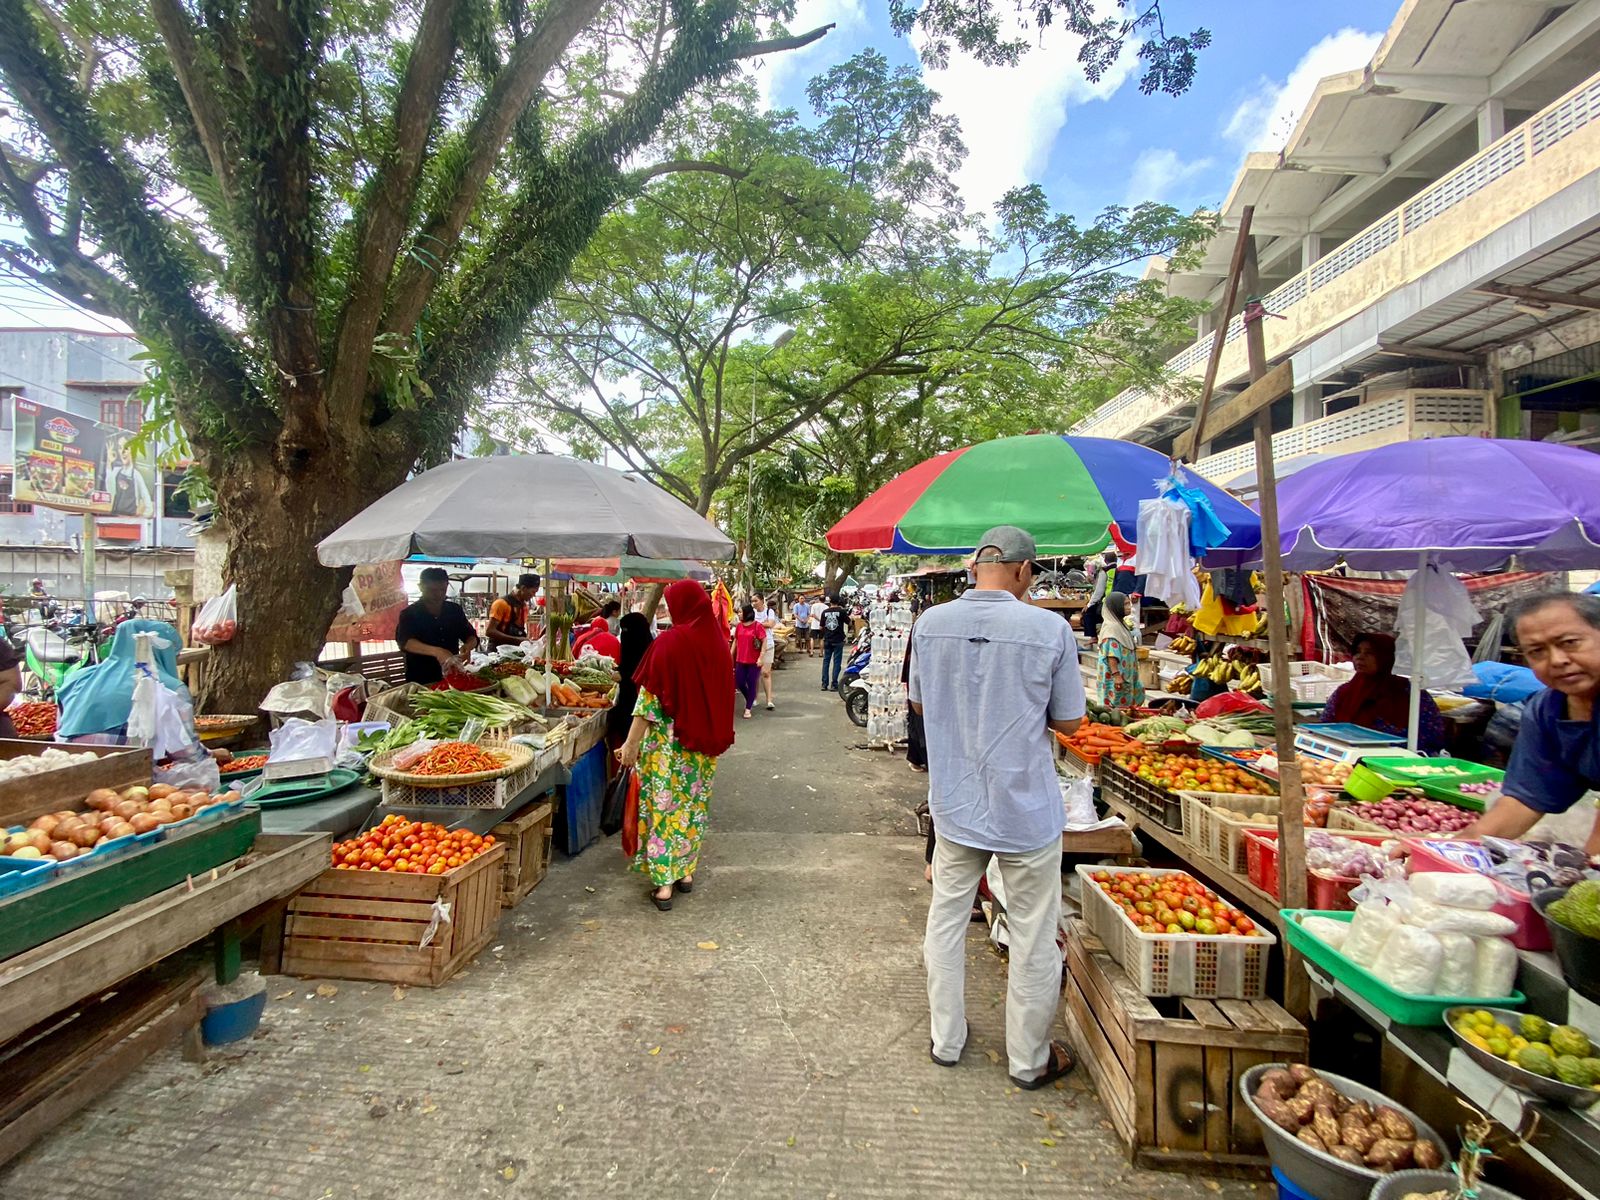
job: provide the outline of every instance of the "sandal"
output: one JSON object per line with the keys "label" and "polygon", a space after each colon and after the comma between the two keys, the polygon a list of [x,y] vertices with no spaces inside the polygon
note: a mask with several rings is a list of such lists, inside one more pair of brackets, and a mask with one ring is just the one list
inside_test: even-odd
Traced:
{"label": "sandal", "polygon": [[674,885],[677,891],[683,894],[688,894],[692,893],[693,887],[693,882],[692,878],[687,878],[676,881]]}
{"label": "sandal", "polygon": [[[953,1068],[958,1065],[960,1057],[959,1053],[956,1060],[947,1060],[941,1059],[934,1053],[934,1041],[930,1037],[929,1046],[929,1056],[932,1062],[941,1067]],[[963,1045],[963,1053],[965,1046],[966,1040],[970,1040],[970,1022],[966,1022],[965,1027],[965,1039]]]}
{"label": "sandal", "polygon": [[1050,1058],[1045,1070],[1037,1077],[1031,1080],[1023,1080],[1013,1075],[1009,1077],[1014,1085],[1024,1090],[1038,1090],[1069,1074],[1077,1066],[1076,1061],[1070,1049],[1064,1042],[1052,1041],[1050,1045]]}
{"label": "sandal", "polygon": [[670,894],[665,898],[661,898],[655,894],[655,888],[648,895],[648,897],[658,910],[663,912],[670,911],[673,905],[672,898]]}

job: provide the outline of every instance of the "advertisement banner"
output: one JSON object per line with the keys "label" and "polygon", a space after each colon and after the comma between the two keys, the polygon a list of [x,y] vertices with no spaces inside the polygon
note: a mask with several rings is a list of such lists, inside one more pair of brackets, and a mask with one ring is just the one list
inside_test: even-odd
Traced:
{"label": "advertisement banner", "polygon": [[335,618],[325,640],[331,642],[378,642],[392,640],[399,613],[408,603],[400,560],[354,567],[351,583],[346,590],[344,607]]}
{"label": "advertisement banner", "polygon": [[40,505],[64,511],[139,518],[155,517],[156,484],[153,461],[136,462],[131,446],[135,433],[18,397],[14,401],[14,425],[13,500]]}

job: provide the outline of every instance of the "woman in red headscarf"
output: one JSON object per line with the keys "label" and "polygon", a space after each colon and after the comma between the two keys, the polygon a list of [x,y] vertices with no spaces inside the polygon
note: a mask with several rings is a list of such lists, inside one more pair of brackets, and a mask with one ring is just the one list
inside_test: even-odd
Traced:
{"label": "woman in red headscarf", "polygon": [[[1325,705],[1323,722],[1352,724],[1394,735],[1407,735],[1409,721],[1410,681],[1393,673],[1396,657],[1396,639],[1388,634],[1364,633],[1356,638],[1353,648],[1354,678],[1336,690]],[[1433,698],[1424,689],[1420,695],[1418,749],[1427,754],[1435,753],[1445,745],[1446,737],[1443,718]]]}
{"label": "woman in red headscarf", "polygon": [[572,648],[574,658],[580,657],[584,647],[591,647],[596,654],[608,657],[619,664],[621,659],[621,644],[618,638],[610,633],[608,620],[603,616],[596,616],[590,626],[575,639]]}
{"label": "woman in red headscarf", "polygon": [[668,585],[664,596],[672,619],[671,627],[656,638],[632,675],[640,690],[628,736],[616,754],[621,765],[635,767],[639,775],[640,843],[633,865],[652,883],[651,901],[662,911],[671,910],[673,891],[691,892],[718,757],[733,744],[734,695],[731,683],[732,667],[726,630],[718,625],[707,591],[695,581],[681,580]]}

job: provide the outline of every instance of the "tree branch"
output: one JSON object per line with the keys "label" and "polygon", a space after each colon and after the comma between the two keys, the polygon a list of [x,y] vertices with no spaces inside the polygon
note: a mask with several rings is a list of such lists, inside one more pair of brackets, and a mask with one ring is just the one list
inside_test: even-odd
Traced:
{"label": "tree branch", "polygon": [[362,418],[372,355],[391,275],[414,205],[424,156],[456,54],[455,23],[459,0],[427,0],[393,115],[393,143],[365,192],[365,201],[356,218],[355,244],[358,248],[350,290],[340,320],[327,387],[331,423],[349,436]]}
{"label": "tree branch", "polygon": [[200,58],[194,30],[187,14],[176,0],[152,0],[152,13],[168,50],[168,58],[191,115],[197,137],[226,200],[231,206],[237,195],[235,171],[225,135],[226,124],[214,79],[209,79]]}
{"label": "tree branch", "polygon": [[767,54],[790,51],[805,47],[821,39],[837,26],[833,23],[829,23],[802,34],[753,42],[733,48],[728,57],[732,59],[745,59],[763,56]]}
{"label": "tree branch", "polygon": [[498,157],[518,119],[536,94],[540,83],[571,42],[595,17],[605,0],[556,0],[531,35],[517,46],[483,101],[466,139],[468,148],[457,186],[441,211],[432,215],[413,240],[414,252],[396,283],[393,302],[382,324],[384,331],[408,335],[416,325],[446,263],[453,257],[461,234]]}

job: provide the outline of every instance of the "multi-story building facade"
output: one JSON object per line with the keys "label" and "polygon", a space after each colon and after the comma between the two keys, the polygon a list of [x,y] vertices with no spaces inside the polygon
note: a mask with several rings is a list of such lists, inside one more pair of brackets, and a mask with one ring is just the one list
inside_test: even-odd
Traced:
{"label": "multi-story building facade", "polygon": [[[82,534],[82,517],[15,501],[12,492],[14,457],[13,437],[16,399],[22,399],[132,432],[139,430],[145,417],[137,394],[145,379],[143,364],[135,358],[144,348],[132,335],[58,328],[0,328],[0,546],[55,546],[75,544]],[[96,539],[102,546],[124,548],[193,547],[193,539],[184,531],[193,516],[181,489],[182,469],[157,471],[155,515],[148,519],[104,516],[96,519]]]}
{"label": "multi-story building facade", "polygon": [[[1293,362],[1296,391],[1273,411],[1275,457],[1287,471],[1314,458],[1419,437],[1467,434],[1600,443],[1600,0],[1524,0],[1499,4],[1406,0],[1366,68],[1322,79],[1281,152],[1249,154],[1220,213],[1221,227],[1195,268],[1175,272],[1159,261],[1149,268],[1173,294],[1220,304],[1241,213],[1252,206],[1268,360]],[[1073,433],[1137,440],[1166,450],[1189,422],[1216,328],[1211,315],[1167,364],[1180,385],[1120,393],[1075,426]],[[1200,449],[1198,470],[1219,483],[1253,475],[1254,451],[1245,428],[1223,431]],[[1240,318],[1228,327],[1215,402],[1244,386],[1248,369]]]}

